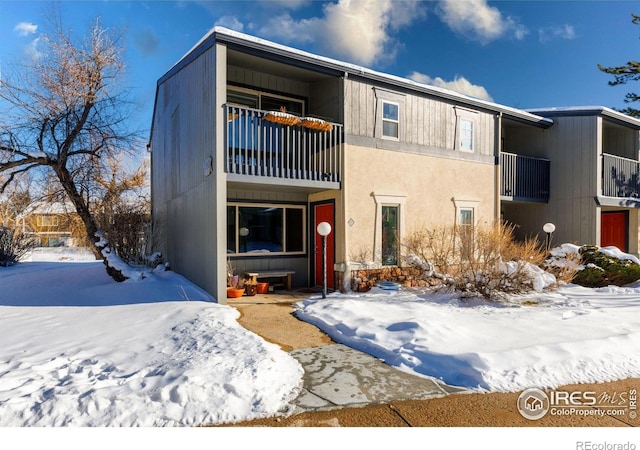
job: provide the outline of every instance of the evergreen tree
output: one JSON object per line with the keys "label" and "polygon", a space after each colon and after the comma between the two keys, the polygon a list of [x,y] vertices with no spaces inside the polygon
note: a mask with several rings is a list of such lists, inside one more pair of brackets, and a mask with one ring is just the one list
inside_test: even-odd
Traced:
{"label": "evergreen tree", "polygon": [[[635,81],[640,80],[640,61],[628,61],[625,65],[613,67],[605,67],[599,64],[598,65],[599,70],[614,76],[614,80],[607,83],[611,86],[615,86],[625,84],[629,81]],[[640,118],[640,109],[630,107],[623,109],[619,111],[634,117]],[[627,103],[635,102],[640,100],[640,95],[633,92],[631,92],[626,94],[624,101]],[[632,23],[636,25],[640,24],[640,15],[632,14]]]}

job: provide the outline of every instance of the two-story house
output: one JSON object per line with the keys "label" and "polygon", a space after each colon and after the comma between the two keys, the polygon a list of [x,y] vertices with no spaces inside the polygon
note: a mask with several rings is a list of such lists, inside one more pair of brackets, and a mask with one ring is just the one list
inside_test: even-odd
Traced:
{"label": "two-story house", "polygon": [[[491,223],[501,218],[501,150],[506,137],[520,133],[544,134],[555,122],[541,115],[485,101],[298,50],[216,26],[158,81],[150,142],[154,230],[172,267],[213,294],[224,304],[228,260],[238,272],[292,271],[294,286],[321,285],[321,239],[315,227],[324,220],[333,226],[327,241],[330,287],[347,282],[351,262],[365,258],[382,267],[400,264],[400,242],[414,228],[422,225]],[[549,164],[541,164],[548,185]]]}

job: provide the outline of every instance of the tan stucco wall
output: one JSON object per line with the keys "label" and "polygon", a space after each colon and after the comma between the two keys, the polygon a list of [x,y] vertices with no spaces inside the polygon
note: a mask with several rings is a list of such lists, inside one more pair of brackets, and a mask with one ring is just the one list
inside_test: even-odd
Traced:
{"label": "tan stucco wall", "polygon": [[495,184],[495,165],[455,159],[439,158],[429,156],[348,145],[345,154],[345,179],[343,187],[346,248],[346,259],[359,262],[363,253],[370,254],[375,250],[377,209],[375,196],[389,196],[403,202],[401,214],[401,239],[419,226],[452,225],[456,222],[456,202],[474,202],[476,223],[493,223],[496,209]]}

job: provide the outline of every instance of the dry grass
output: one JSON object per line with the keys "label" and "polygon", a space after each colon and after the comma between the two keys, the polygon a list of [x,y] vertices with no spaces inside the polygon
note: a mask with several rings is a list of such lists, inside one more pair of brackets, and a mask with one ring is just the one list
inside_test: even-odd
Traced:
{"label": "dry grass", "polygon": [[514,227],[505,225],[479,226],[472,228],[440,227],[432,229],[422,228],[415,231],[405,240],[405,253],[416,255],[422,260],[431,263],[436,273],[445,280],[445,285],[469,295],[480,295],[486,298],[496,298],[505,294],[524,293],[534,289],[531,266],[540,266],[544,261],[546,254],[537,240],[531,238],[521,242],[514,240]]}

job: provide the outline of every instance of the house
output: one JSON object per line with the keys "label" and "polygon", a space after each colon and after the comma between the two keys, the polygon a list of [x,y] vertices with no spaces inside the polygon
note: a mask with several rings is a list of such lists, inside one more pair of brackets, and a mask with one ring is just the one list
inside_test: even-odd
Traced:
{"label": "house", "polygon": [[78,246],[84,244],[84,228],[80,219],[73,205],[69,202],[57,202],[37,201],[30,204],[16,219],[17,228],[24,233],[32,234],[39,239],[39,245],[44,247],[71,246]]}
{"label": "house", "polygon": [[154,231],[171,266],[207,290],[224,304],[228,259],[237,272],[293,271],[293,286],[321,285],[321,238],[315,231],[319,222],[328,221],[333,229],[327,239],[328,285],[335,288],[347,284],[352,263],[366,258],[379,267],[399,265],[401,238],[421,223],[440,224],[492,222],[500,218],[500,135],[514,129],[542,131],[551,127],[554,121],[529,112],[484,101],[332,59],[321,57],[216,26],[158,81],[150,142]]}
{"label": "house", "polygon": [[552,119],[553,126],[543,131],[521,128],[508,129],[503,136],[501,200],[502,218],[517,225],[519,236],[542,234],[541,225],[550,221],[557,227],[553,237],[555,243],[568,242],[606,246],[613,245],[626,252],[638,254],[639,250],[640,167],[639,152],[640,121],[605,107],[571,107],[528,110],[533,113]]}
{"label": "house", "polygon": [[[348,287],[351,270],[366,260],[372,268],[400,266],[400,242],[415,228],[424,225],[470,225],[508,220],[518,224],[520,232],[540,233],[543,222],[555,221],[560,239],[597,239],[598,210],[614,211],[611,204],[593,206],[593,233],[588,235],[564,222],[567,206],[557,202],[566,187],[558,171],[570,170],[569,155],[563,166],[555,161],[571,141],[577,153],[587,129],[565,125],[565,117],[555,111],[526,111],[472,98],[461,94],[287,47],[216,26],[158,80],[150,140],[153,228],[161,250],[174,269],[211,293],[221,304],[226,302],[227,262],[239,273],[290,274],[294,286],[322,285],[322,239],[316,231],[318,223],[327,222],[332,226],[326,242],[329,288]],[[608,110],[590,119],[575,112],[583,121],[593,121],[592,140],[600,139],[600,146],[628,137],[625,131],[634,129],[633,122]],[[630,158],[633,148],[620,143],[613,154]]]}

